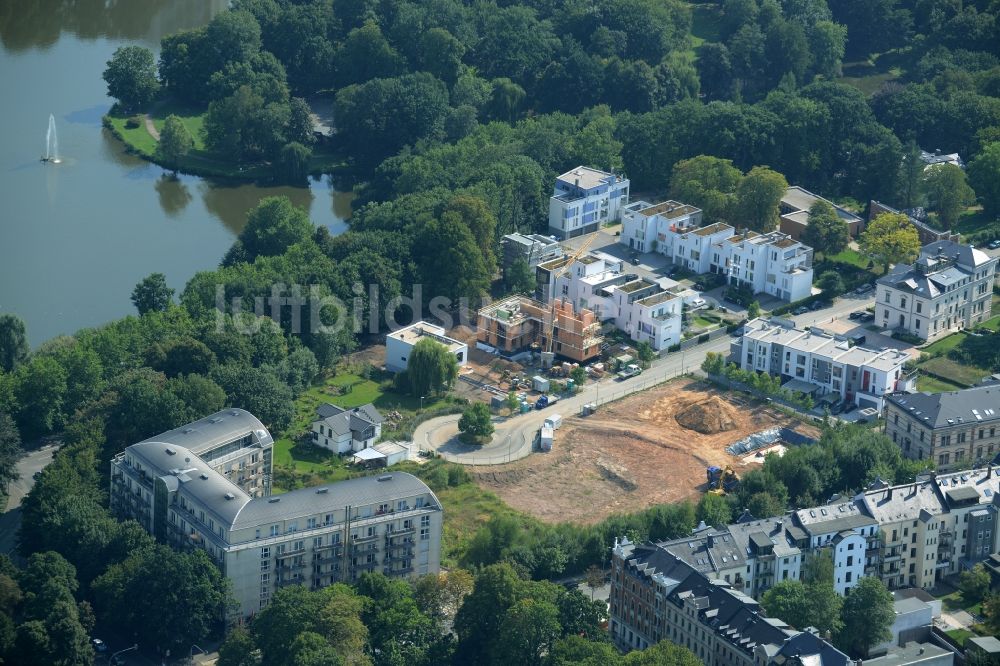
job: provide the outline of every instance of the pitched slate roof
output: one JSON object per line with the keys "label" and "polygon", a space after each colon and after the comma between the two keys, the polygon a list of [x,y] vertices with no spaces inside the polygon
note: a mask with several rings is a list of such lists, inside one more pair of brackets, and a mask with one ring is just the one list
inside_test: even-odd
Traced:
{"label": "pitched slate roof", "polygon": [[938,428],[961,424],[974,425],[981,423],[995,423],[1000,421],[1000,385],[993,382],[958,391],[931,394],[927,393],[901,394],[893,394],[887,397],[888,401],[925,426]]}

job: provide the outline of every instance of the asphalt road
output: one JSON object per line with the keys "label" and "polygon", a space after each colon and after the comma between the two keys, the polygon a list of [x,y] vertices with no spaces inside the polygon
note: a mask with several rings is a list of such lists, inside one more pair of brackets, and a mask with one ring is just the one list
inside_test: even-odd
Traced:
{"label": "asphalt road", "polygon": [[8,488],[9,498],[6,512],[0,515],[0,552],[10,554],[14,552],[16,545],[16,534],[20,525],[21,517],[20,505],[25,495],[30,491],[34,484],[33,475],[41,470],[52,461],[53,455],[57,447],[50,444],[39,449],[28,452],[18,463],[17,467],[20,474],[20,479],[10,484]]}
{"label": "asphalt road", "polygon": [[[495,420],[495,432],[491,442],[481,447],[468,446],[457,440],[459,415],[444,416],[421,423],[414,432],[414,442],[420,450],[434,451],[447,460],[467,465],[488,465],[501,464],[525,457],[532,452],[536,436],[546,417],[555,413],[564,417],[577,414],[584,404],[595,402],[599,404],[646,389],[674,377],[699,369],[708,352],[728,353],[732,337],[726,336],[681,352],[671,353],[655,361],[651,367],[638,376],[620,382],[610,376],[598,382],[590,381],[581,392],[571,397],[559,400],[555,405],[526,414]],[[820,326],[834,319],[845,318],[850,312],[870,306],[874,301],[873,294],[862,297],[850,295],[836,300],[831,307],[797,316],[790,317],[799,326]]]}

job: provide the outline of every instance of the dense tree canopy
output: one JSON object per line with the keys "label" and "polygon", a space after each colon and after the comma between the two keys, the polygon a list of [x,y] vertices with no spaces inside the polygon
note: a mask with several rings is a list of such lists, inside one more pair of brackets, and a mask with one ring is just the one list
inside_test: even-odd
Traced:
{"label": "dense tree canopy", "polygon": [[108,95],[118,100],[120,104],[128,110],[139,110],[149,104],[159,91],[159,86],[153,53],[149,49],[134,45],[118,47],[102,75],[108,87]]}

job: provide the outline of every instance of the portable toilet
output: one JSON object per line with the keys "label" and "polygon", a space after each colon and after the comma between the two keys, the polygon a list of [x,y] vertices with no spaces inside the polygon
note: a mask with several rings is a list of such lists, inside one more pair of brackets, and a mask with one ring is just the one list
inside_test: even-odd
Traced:
{"label": "portable toilet", "polygon": [[527,413],[531,411],[533,406],[529,403],[525,401],[520,404],[520,412],[523,413]]}
{"label": "portable toilet", "polygon": [[554,429],[546,425],[541,428],[540,433],[540,448],[544,451],[550,451],[552,447],[554,435]]}
{"label": "portable toilet", "polygon": [[549,427],[554,430],[558,429],[561,425],[562,419],[561,415],[557,414],[552,414],[546,418],[544,422],[544,426]]}

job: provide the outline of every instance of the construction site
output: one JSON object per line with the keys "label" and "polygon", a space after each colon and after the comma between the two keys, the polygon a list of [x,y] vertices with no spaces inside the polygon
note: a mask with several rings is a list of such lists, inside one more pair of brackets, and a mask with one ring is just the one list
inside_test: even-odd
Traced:
{"label": "construction site", "polygon": [[[668,383],[603,406],[587,417],[563,415],[558,444],[551,452],[532,455],[514,463],[475,470],[474,475],[480,485],[498,494],[508,504],[547,522],[573,521],[583,524],[595,523],[613,513],[632,513],[653,505],[690,499],[694,501],[709,490],[721,494],[736,487],[739,476],[752,466],[762,464],[765,453],[784,451],[781,437],[754,438],[763,431],[786,434],[791,440],[818,437],[818,430],[771,408],[738,396],[726,394],[693,379]],[[710,487],[711,467],[718,468],[714,488]],[[725,449],[739,443],[732,454]]]}

